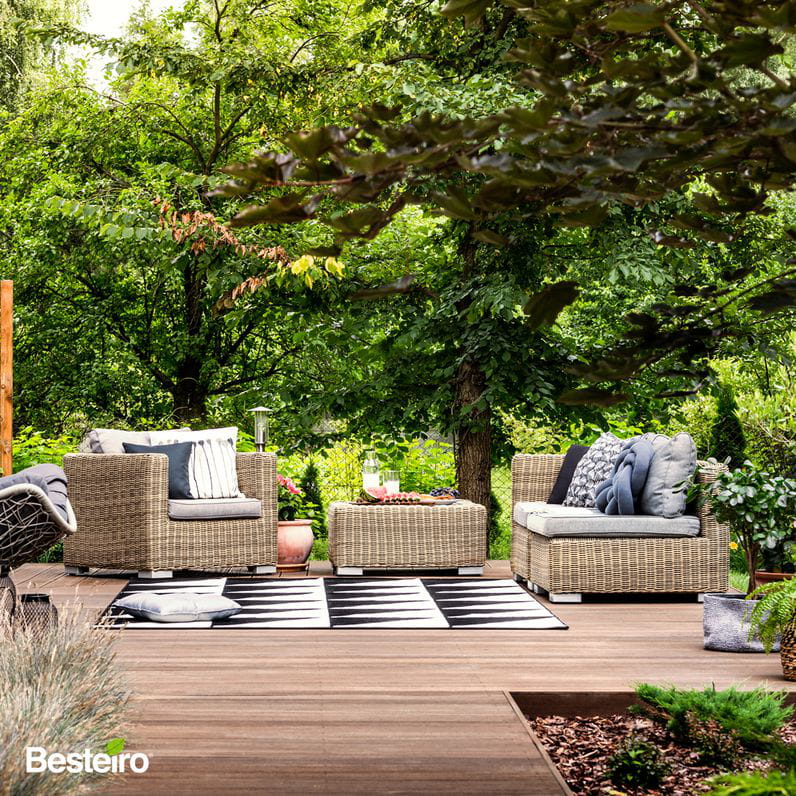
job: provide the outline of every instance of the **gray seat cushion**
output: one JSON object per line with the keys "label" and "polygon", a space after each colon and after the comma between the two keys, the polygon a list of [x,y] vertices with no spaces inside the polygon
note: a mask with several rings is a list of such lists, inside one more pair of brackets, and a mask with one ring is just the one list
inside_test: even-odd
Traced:
{"label": "gray seat cushion", "polygon": [[169,518],[176,520],[200,520],[259,519],[262,514],[262,505],[258,498],[236,498],[192,499],[186,500],[182,499],[168,500]]}
{"label": "gray seat cushion", "polygon": [[652,537],[694,537],[700,534],[699,518],[693,516],[683,516],[672,518],[643,515],[621,516],[606,515],[595,508],[562,506],[537,502],[519,502],[514,506],[514,521],[535,533],[551,538],[566,537],[647,538]]}

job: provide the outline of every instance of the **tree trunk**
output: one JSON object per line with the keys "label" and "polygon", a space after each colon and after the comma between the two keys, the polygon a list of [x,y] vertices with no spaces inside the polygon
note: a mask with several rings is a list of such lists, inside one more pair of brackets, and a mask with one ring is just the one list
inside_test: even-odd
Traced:
{"label": "tree trunk", "polygon": [[[485,506],[489,516],[491,513],[491,407],[487,404],[481,408],[475,405],[481,400],[486,388],[486,375],[478,362],[468,355],[464,348],[460,352],[461,360],[456,377],[454,404],[456,446],[455,455],[458,488],[464,498]],[[459,244],[459,253],[463,261],[462,284],[470,280],[475,269],[478,242],[472,237],[472,224],[468,224]],[[470,295],[456,303],[461,318],[465,317],[467,309],[472,300]]]}
{"label": "tree trunk", "polygon": [[[488,405],[484,409],[475,406],[483,394],[486,384],[485,374],[477,364],[469,360],[461,362],[457,375],[455,403],[454,410],[460,419],[456,432],[456,466],[458,487],[463,498],[483,505],[491,512],[491,411]],[[466,409],[466,414],[462,417],[461,410]]]}
{"label": "tree trunk", "polygon": [[174,413],[175,420],[180,423],[189,425],[195,421],[204,422],[207,416],[207,387],[201,379],[201,362],[196,358],[188,357],[180,364],[173,393]]}
{"label": "tree trunk", "polygon": [[186,254],[186,260],[183,268],[184,318],[187,341],[186,349],[177,368],[173,394],[175,419],[182,423],[189,424],[194,421],[205,422],[207,415],[207,407],[208,387],[202,378],[203,360],[202,352],[206,351],[206,341],[204,337],[204,310],[203,297],[206,286],[205,270],[200,266],[197,255]]}

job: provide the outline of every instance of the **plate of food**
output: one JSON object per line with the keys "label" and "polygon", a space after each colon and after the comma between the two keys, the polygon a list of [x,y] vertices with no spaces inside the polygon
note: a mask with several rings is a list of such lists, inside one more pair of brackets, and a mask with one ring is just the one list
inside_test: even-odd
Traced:
{"label": "plate of food", "polygon": [[458,498],[447,496],[434,496],[430,494],[421,494],[420,499],[420,505],[450,505],[457,502]]}

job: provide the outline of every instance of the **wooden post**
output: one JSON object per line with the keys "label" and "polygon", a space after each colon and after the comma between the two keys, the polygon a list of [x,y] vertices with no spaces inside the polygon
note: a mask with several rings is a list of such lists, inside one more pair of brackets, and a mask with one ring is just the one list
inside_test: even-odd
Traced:
{"label": "wooden post", "polygon": [[12,451],[13,435],[13,280],[0,280],[0,467],[3,475],[10,475],[13,471]]}

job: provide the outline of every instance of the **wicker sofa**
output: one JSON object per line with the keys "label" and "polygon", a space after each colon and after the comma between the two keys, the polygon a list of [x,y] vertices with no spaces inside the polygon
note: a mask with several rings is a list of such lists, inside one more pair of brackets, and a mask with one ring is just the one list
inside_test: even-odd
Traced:
{"label": "wicker sofa", "polygon": [[258,574],[275,573],[277,557],[277,501],[276,456],[264,453],[238,453],[236,459],[239,488],[246,496],[261,501],[260,517],[217,519],[172,519],[169,515],[168,484],[168,458],[163,454],[89,454],[66,455],[63,465],[69,481],[69,493],[77,520],[78,531],[64,542],[64,564],[68,574],[84,574],[90,567],[137,570],[141,577],[170,577],[174,569],[207,570],[245,568]]}
{"label": "wicker sofa", "polygon": [[[527,581],[533,589],[547,591],[552,602],[580,602],[582,593],[627,593],[722,592],[728,590],[729,554],[729,528],[718,523],[706,505],[698,508],[699,532],[697,536],[682,538],[591,536],[568,537],[564,536],[548,537],[529,530],[513,519],[511,568],[517,581]],[[517,503],[523,501],[546,501],[563,462],[563,455],[522,455],[514,456],[512,463],[512,514]],[[722,466],[700,462],[698,479],[705,483],[712,482]],[[611,523],[611,517],[605,517],[605,523]]]}

